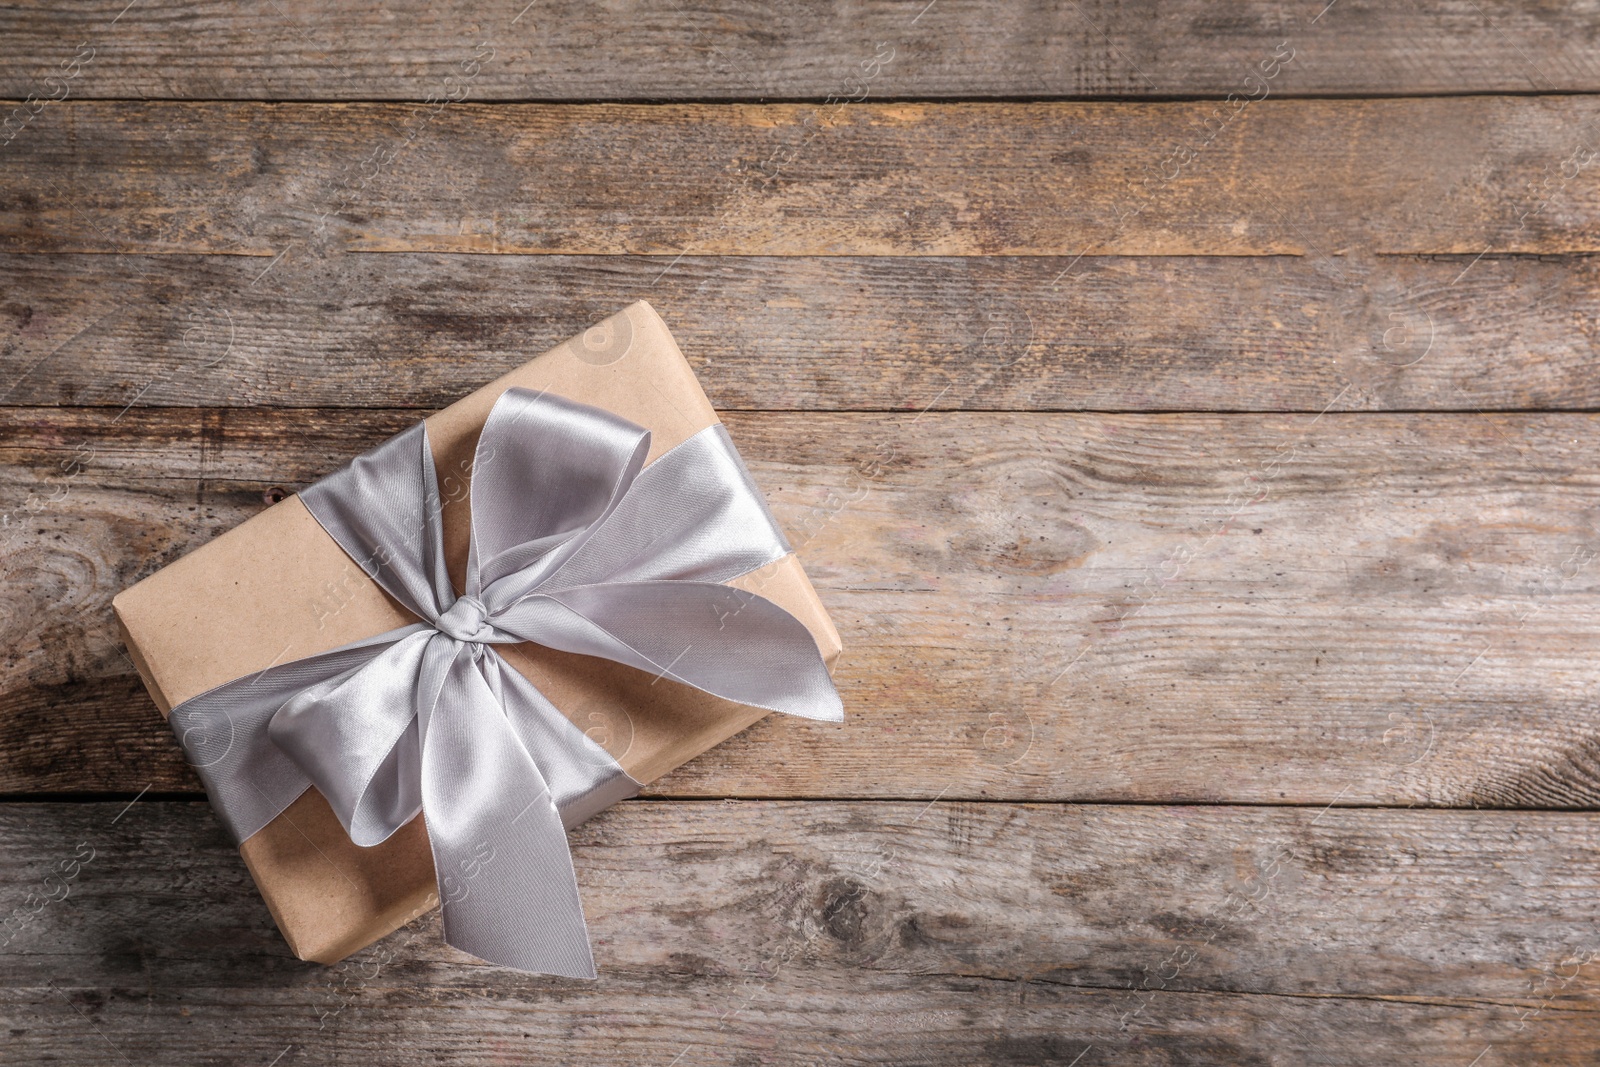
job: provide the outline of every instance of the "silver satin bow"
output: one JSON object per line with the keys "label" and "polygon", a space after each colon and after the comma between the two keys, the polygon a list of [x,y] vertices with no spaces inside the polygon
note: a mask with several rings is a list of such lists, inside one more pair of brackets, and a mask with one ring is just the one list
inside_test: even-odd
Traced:
{"label": "silver satin bow", "polygon": [[639,784],[488,645],[527,642],[613,660],[744,704],[813,719],[841,721],[842,705],[806,626],[770,600],[719,584],[777,560],[791,551],[722,426],[708,427],[646,467],[650,432],[603,410],[515,387],[497,399],[477,443],[470,487],[471,539],[463,596],[455,595],[444,561],[439,490],[425,423],[401,433],[299,494],[310,512],[353,560],[421,622],[235,680],[178,705],[170,720],[224,822],[241,842],[265,826],[314,783],[357,845],[375,846],[423,811],[440,883],[445,939],[491,963],[577,978],[596,975],[564,830],[637,791]]}

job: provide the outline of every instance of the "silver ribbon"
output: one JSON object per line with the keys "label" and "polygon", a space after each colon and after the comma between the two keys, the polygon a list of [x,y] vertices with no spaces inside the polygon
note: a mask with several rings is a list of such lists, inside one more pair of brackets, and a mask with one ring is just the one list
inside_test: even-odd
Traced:
{"label": "silver ribbon", "polygon": [[439,490],[425,423],[406,430],[299,494],[314,517],[366,574],[423,621],[226,683],[175,707],[170,720],[222,820],[242,843],[315,784],[358,846],[376,845],[423,812],[438,874],[446,941],[487,961],[531,971],[592,979],[595,972],[565,830],[639,789],[631,776],[489,646],[528,642],[623,663],[747,705],[825,721],[842,721],[842,706],[812,636],[803,624],[770,600],[720,584],[787,555],[790,549],[722,426],[708,427],[645,467],[651,433],[604,410],[515,387],[497,399],[476,446],[470,489],[471,539],[463,596],[455,595],[444,561]]}

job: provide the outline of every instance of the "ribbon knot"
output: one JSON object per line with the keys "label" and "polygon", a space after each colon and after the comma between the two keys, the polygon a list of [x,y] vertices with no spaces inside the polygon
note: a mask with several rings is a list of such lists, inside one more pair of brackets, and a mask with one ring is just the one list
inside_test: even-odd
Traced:
{"label": "ribbon knot", "polygon": [[[488,610],[480,600],[470,595],[464,595],[457,598],[436,623],[437,630],[458,641],[487,643],[495,641],[498,631],[487,622]],[[500,637],[502,642],[508,639]]]}
{"label": "ribbon knot", "polygon": [[239,842],[263,828],[314,784],[357,845],[374,846],[423,813],[437,873],[447,942],[492,962],[543,973],[590,977],[595,973],[565,830],[640,788],[614,759],[487,645],[521,641],[603,658],[755,707],[826,721],[842,720],[842,707],[809,630],[773,602],[722,584],[791,552],[721,425],[712,425],[645,466],[650,432],[609,412],[514,387],[495,401],[476,446],[470,487],[471,535],[464,586],[458,595],[445,567],[438,487],[425,422],[401,433],[300,493],[303,504],[337,543],[394,598],[422,621],[226,683],[175,707],[170,719],[221,817]]}

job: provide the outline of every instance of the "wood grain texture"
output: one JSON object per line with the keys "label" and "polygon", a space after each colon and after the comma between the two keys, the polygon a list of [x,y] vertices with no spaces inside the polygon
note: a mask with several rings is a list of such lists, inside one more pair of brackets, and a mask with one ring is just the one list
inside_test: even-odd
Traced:
{"label": "wood grain texture", "polygon": [[[1589,414],[1299,416],[744,413],[727,421],[843,635],[846,651],[838,672],[849,716],[842,728],[770,719],[653,785],[656,795],[928,797],[1592,807],[1600,802],[1600,729],[1594,722],[1600,543],[1599,417]],[[263,490],[306,484],[413,421],[413,412],[0,408],[4,661],[0,666],[0,789],[16,793],[196,788],[119,647],[108,608],[112,594],[261,509]]]}
{"label": "wood grain texture", "polygon": [[1600,319],[1600,259],[1593,257],[1084,257],[687,257],[492,256],[419,254],[300,258],[291,253],[262,277],[263,261],[249,257],[0,255],[0,405],[355,406],[438,408],[640,296],[661,310],[718,409],[1298,410],[1600,408],[1600,385],[1592,369]]}
{"label": "wood grain texture", "polygon": [[[1600,1061],[1600,728],[1594,716],[1600,624],[1600,389],[1593,371],[1600,258],[1600,2],[1293,0],[998,0],[470,4],[460,0],[344,5],[21,0],[0,15],[0,444],[0,816],[0,1062],[24,1064],[241,1063],[812,1065],[1593,1064]],[[768,718],[572,834],[602,980],[580,984],[489,967],[445,947],[430,915],[334,970],[292,959],[208,806],[195,780],[117,643],[110,595],[572,331],[641,297],[665,312],[844,633],[842,727]]]}
{"label": "wood grain texture", "polygon": [[775,5],[726,0],[688,5],[615,1],[602,5],[556,0],[491,8],[461,0],[332,6],[285,0],[258,7],[200,6],[164,0],[110,0],[61,8],[35,2],[8,5],[0,18],[0,32],[15,59],[0,78],[0,95],[50,94],[81,41],[94,50],[67,85],[74,97],[250,99],[414,99],[462,92],[474,100],[807,97],[869,93],[874,97],[1077,96],[1143,97],[1236,92],[1254,65],[1288,41],[1297,56],[1281,77],[1280,93],[1346,94],[1595,91],[1600,83],[1592,50],[1598,11],[1591,2],[1524,4],[1501,0],[1434,0],[1406,5],[1248,0],[1232,3],[1083,0],[1070,3],[962,0],[856,3],[812,1]]}
{"label": "wood grain texture", "polygon": [[[0,1009],[19,1058],[170,1063],[233,1062],[321,1062],[330,1056],[403,1064],[516,1062],[854,1064],[1064,1064],[1094,1045],[1079,1064],[1465,1064],[1489,1045],[1506,1063],[1586,1063],[1600,1050],[1600,1015],[1594,1005],[1597,816],[1590,814],[851,803],[702,803],[626,801],[573,832],[575,860],[601,976],[595,983],[536,977],[477,963],[442,944],[433,914],[331,970],[290,958],[228,841],[203,804],[6,805],[0,809],[0,894],[25,914],[8,925],[0,966]],[[35,912],[27,894],[61,895]]]}
{"label": "wood grain texture", "polygon": [[326,250],[603,254],[704,255],[1340,255],[1354,252],[1447,254],[1588,252],[1600,249],[1600,186],[1591,179],[1600,149],[1600,99],[1584,96],[1142,104],[859,104],[820,120],[803,105],[304,105],[64,101],[42,110],[0,156],[0,252],[210,252],[274,258]]}

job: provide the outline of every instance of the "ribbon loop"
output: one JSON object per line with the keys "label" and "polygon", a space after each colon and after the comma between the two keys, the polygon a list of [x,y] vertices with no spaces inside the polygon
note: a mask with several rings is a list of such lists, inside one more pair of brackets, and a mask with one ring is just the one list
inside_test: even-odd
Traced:
{"label": "ribbon loop", "polygon": [[438,874],[447,942],[492,962],[550,974],[595,976],[565,830],[639,789],[638,782],[487,646],[522,641],[614,660],[751,706],[837,722],[843,709],[808,629],[775,603],[721,584],[783,557],[791,550],[720,424],[702,431],[647,466],[650,432],[603,410],[541,392],[511,388],[496,401],[477,443],[470,494],[471,538],[463,594],[452,589],[444,562],[439,492],[425,423],[403,432],[299,494],[311,514],[369,576],[424,621],[224,684],[176,707],[170,719],[224,821],[240,842],[261,829],[313,784],[322,792],[355,844],[376,845],[423,812]]}
{"label": "ribbon loop", "polygon": [[403,736],[413,730],[416,681],[426,654],[439,652],[434,632],[421,628],[356,668],[305,689],[284,702],[267,723],[267,736],[320,790],[357,845],[378,845],[418,813],[420,793],[412,780],[415,761],[403,758],[409,753],[397,751]]}
{"label": "ribbon loop", "polygon": [[[586,534],[599,526],[623,498],[644,466],[650,444],[650,432],[613,414],[546,393],[513,388],[501,397],[490,414],[475,452],[472,488],[472,531],[466,592],[476,595],[483,588],[498,584],[496,603],[506,603],[538,584],[580,546]],[[500,462],[500,442],[516,439],[525,451],[540,458],[534,463]]]}

